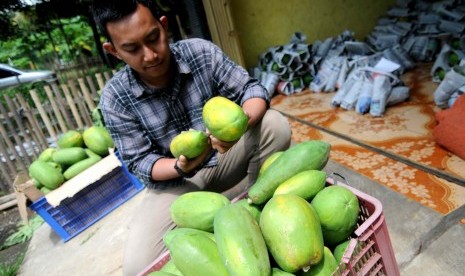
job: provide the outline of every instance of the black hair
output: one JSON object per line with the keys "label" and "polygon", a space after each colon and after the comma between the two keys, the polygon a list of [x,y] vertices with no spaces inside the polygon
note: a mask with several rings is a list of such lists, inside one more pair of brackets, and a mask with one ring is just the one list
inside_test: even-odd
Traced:
{"label": "black hair", "polygon": [[91,12],[93,16],[94,20],[96,24],[100,30],[109,41],[111,41],[111,38],[108,32],[106,27],[107,23],[111,22],[115,22],[135,12],[139,3],[149,9],[154,17],[155,17],[158,21],[161,15],[160,12],[154,0],[94,0],[91,6]]}

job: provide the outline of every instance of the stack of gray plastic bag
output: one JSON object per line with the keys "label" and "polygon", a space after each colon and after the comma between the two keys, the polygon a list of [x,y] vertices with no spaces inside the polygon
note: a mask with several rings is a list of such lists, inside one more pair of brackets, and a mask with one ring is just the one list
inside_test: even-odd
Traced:
{"label": "stack of gray plastic bag", "polygon": [[465,57],[465,1],[461,0],[427,1],[399,0],[396,5],[388,10],[386,16],[379,19],[377,25],[367,38],[368,44],[379,52],[398,44],[415,62],[427,62],[434,61],[431,71],[432,81],[440,83],[435,92],[435,104],[441,108],[449,108],[464,91],[463,74],[463,65],[458,65]]}
{"label": "stack of gray plastic bag", "polygon": [[428,1],[398,0],[396,5],[388,10],[385,16],[379,19],[377,24],[367,38],[367,43],[377,51],[381,51],[399,44],[416,62],[428,62],[433,61],[442,44],[447,41],[451,41],[464,42],[463,35],[465,28],[465,6],[463,0]]}
{"label": "stack of gray plastic bag", "polygon": [[340,107],[347,110],[354,110],[358,113],[363,114],[368,113],[375,117],[379,117],[385,114],[386,107],[394,105],[403,102],[409,98],[409,87],[400,85],[402,83],[396,75],[386,70],[382,70],[375,67],[366,66],[360,67],[355,66],[351,71],[345,81],[338,90],[331,101],[331,105],[335,107]]}
{"label": "stack of gray plastic bag", "polygon": [[417,62],[429,62],[434,60],[434,64],[431,71],[433,77],[433,81],[439,82],[444,78],[444,74],[457,64],[465,55],[465,0],[425,1],[399,0],[396,5],[388,10],[386,16],[379,19],[377,24],[367,38],[369,45],[378,51],[382,51],[399,43],[405,51]]}
{"label": "stack of gray plastic bag", "polygon": [[306,37],[301,33],[296,32],[292,37],[288,45],[271,47],[264,53],[260,57],[258,67],[253,68],[252,75],[260,80],[269,93],[270,97],[274,94],[277,88],[284,94],[289,95],[301,91],[307,87],[313,78],[316,69],[312,66],[312,45],[305,43]]}
{"label": "stack of gray plastic bag", "polygon": [[[397,88],[401,83],[398,77],[388,72],[389,78],[383,79],[381,71],[377,70],[378,79],[367,73],[383,58],[391,61],[397,65],[394,74],[400,74],[415,65],[406,52],[398,45],[377,53],[364,42],[355,41],[352,31],[345,31],[338,36],[328,38],[323,41],[316,41],[313,45],[305,44],[306,37],[300,33],[295,33],[289,44],[270,48],[260,56],[258,67],[253,69],[252,75],[261,80],[261,82],[269,92],[270,98],[277,90],[286,95],[297,93],[307,88],[315,92],[331,92],[338,91],[332,104],[348,110],[355,109],[361,114],[369,112],[374,116],[383,116],[386,105],[392,105],[406,100],[409,95],[409,89],[404,86]],[[364,92],[360,93],[361,83],[366,83],[363,87]],[[358,101],[360,95],[363,99]],[[374,89],[378,93],[373,93]]]}
{"label": "stack of gray plastic bag", "polygon": [[[330,92],[337,91],[331,102],[331,106],[340,107],[346,110],[354,110],[361,114],[369,113],[376,117],[383,116],[387,106],[390,106],[402,102],[408,99],[410,91],[408,87],[404,86],[399,77],[404,71],[411,68],[415,65],[406,52],[398,44],[381,52],[375,52],[367,43],[351,40],[343,40],[336,46],[340,50],[330,52],[324,57],[314,79],[310,85],[310,89],[314,92]],[[390,69],[384,68],[383,64],[388,64]]]}
{"label": "stack of gray plastic bag", "polygon": [[437,88],[434,93],[434,100],[437,106],[444,109],[449,108],[454,104],[457,98],[465,93],[465,59],[462,59],[459,65],[456,65],[453,67],[446,73],[444,78],[441,82]]}

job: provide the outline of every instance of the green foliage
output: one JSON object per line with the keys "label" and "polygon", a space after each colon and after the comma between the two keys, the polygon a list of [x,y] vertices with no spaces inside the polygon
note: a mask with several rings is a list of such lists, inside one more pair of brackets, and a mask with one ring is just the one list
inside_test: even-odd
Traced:
{"label": "green foliage", "polygon": [[12,37],[8,40],[0,40],[0,63],[9,63],[18,68],[33,68],[41,69],[45,68],[47,64],[54,63],[65,63],[73,61],[78,61],[78,56],[95,56],[97,52],[92,34],[92,29],[88,24],[86,18],[80,16],[64,19],[55,19],[51,20],[45,25],[38,26],[35,18],[33,14],[18,14],[13,19],[16,23],[17,33],[16,37]]}
{"label": "green foliage", "polygon": [[36,229],[42,225],[44,221],[40,216],[37,215],[30,219],[28,224],[25,223],[21,221],[18,225],[19,227],[17,231],[6,239],[4,243],[0,248],[2,250],[9,247],[14,245],[17,244],[23,243],[31,239],[33,234]]}
{"label": "green foliage", "polygon": [[19,256],[15,261],[13,264],[0,264],[0,276],[16,276],[24,259],[25,255],[25,253],[23,253],[19,255]]}
{"label": "green foliage", "polygon": [[105,127],[105,125],[102,113],[100,107],[101,106],[97,106],[93,111],[92,109],[92,117],[93,125],[98,126]]}

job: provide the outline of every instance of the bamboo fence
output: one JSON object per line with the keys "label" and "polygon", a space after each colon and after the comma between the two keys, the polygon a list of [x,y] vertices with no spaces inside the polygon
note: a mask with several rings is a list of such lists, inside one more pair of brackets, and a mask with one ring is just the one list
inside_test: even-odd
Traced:
{"label": "bamboo fence", "polygon": [[64,83],[58,82],[29,91],[30,101],[26,99],[20,92],[11,97],[5,94],[0,94],[0,193],[7,194],[13,191],[13,182],[18,173],[27,171],[28,167],[38,156],[42,151],[51,146],[55,146],[60,135],[70,130],[83,130],[93,124],[92,111],[97,107],[99,98],[98,91],[102,89],[105,83],[114,72],[105,71],[94,75],[71,79]]}

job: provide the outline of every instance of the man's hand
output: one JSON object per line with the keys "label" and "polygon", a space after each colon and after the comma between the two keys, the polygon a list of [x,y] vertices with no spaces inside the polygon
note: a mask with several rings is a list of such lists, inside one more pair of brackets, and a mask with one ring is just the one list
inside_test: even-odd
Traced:
{"label": "man's hand", "polygon": [[207,128],[206,132],[209,138],[211,145],[212,148],[216,150],[220,153],[222,154],[228,151],[237,141],[228,142],[220,140],[212,135]]}
{"label": "man's hand", "polygon": [[216,149],[218,152],[222,154],[228,151],[237,141],[229,142],[225,142],[218,139],[213,136],[210,136],[211,144],[212,144],[212,148]]}
{"label": "man's hand", "polygon": [[207,147],[207,149],[199,155],[199,156],[192,159],[188,159],[183,155],[180,156],[177,161],[177,165],[183,172],[188,173],[192,172],[197,169],[206,161],[205,159],[210,156],[210,155],[212,151],[212,147],[210,146],[211,147]]}

